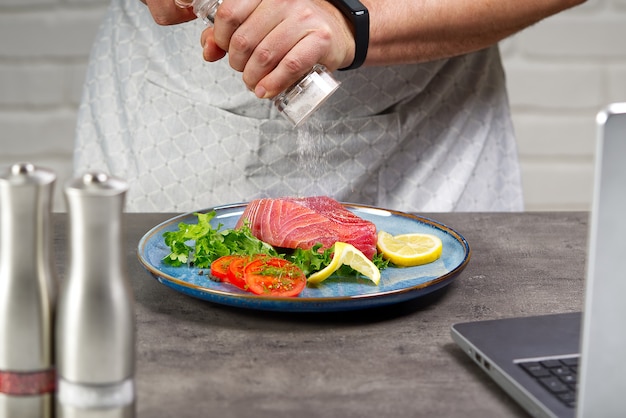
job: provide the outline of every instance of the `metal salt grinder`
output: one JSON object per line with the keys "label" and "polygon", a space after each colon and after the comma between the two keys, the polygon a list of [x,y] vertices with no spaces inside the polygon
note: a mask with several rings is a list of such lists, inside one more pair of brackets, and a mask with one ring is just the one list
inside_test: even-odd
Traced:
{"label": "metal salt grinder", "polygon": [[53,343],[54,305],[56,293],[56,280],[51,262],[51,221],[50,216],[53,186],[56,179],[54,172],[27,163],[13,164],[0,177],[0,418],[24,418],[51,417],[53,410],[53,393],[55,386]]}
{"label": "metal salt grinder", "polygon": [[65,192],[69,218],[69,258],[68,273],[60,293],[57,317],[56,353],[57,357],[57,417],[105,418],[133,417],[135,413],[135,320],[133,295],[124,264],[122,244],[122,214],[128,183],[100,172],[93,172],[73,180],[66,185]]}

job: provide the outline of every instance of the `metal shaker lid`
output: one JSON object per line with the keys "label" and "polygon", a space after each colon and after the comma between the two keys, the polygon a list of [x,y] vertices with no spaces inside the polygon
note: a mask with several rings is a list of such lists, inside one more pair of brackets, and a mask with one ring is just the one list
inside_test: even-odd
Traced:
{"label": "metal shaker lid", "polygon": [[80,177],[74,179],[66,183],[65,192],[69,194],[75,194],[83,196],[113,196],[125,193],[128,189],[128,183],[121,179],[102,172],[95,171],[86,173]]}
{"label": "metal shaker lid", "polygon": [[22,162],[11,165],[10,167],[0,174],[0,184],[5,184],[10,186],[43,185],[51,184],[56,180],[56,176],[54,172],[48,169],[36,166],[34,164],[27,162]]}

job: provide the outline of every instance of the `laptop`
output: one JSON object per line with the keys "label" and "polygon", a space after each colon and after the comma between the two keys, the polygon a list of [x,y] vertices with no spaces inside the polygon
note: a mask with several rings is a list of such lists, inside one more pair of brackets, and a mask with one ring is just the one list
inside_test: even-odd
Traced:
{"label": "laptop", "polygon": [[626,257],[626,103],[613,103],[597,114],[597,140],[594,188],[589,227],[588,256],[586,268],[585,301],[582,312],[468,322],[454,324],[451,329],[452,338],[473,361],[534,417],[626,417],[626,339],[626,270],[624,264]]}

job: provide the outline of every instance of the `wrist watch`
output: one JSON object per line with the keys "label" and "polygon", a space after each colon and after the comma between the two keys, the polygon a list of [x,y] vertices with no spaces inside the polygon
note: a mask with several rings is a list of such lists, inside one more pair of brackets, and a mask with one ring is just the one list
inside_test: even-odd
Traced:
{"label": "wrist watch", "polygon": [[350,21],[354,28],[355,48],[354,60],[349,66],[339,69],[341,71],[359,68],[364,62],[367,55],[369,40],[369,15],[368,10],[359,0],[327,0],[332,4]]}

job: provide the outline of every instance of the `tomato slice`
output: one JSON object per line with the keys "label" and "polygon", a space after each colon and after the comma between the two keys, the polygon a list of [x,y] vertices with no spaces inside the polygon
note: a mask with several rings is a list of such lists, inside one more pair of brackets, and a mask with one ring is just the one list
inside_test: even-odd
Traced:
{"label": "tomato slice", "polygon": [[287,297],[297,296],[304,288],[306,284],[306,277],[303,271],[296,265],[284,259],[274,257],[256,259],[247,264],[244,269],[244,278],[247,285],[247,290],[258,295],[265,295]]}
{"label": "tomato slice", "polygon": [[246,283],[244,277],[244,267],[250,262],[250,258],[245,256],[239,256],[230,263],[228,270],[227,280],[226,281],[241,289],[246,290]]}
{"label": "tomato slice", "polygon": [[221,281],[226,281],[228,277],[228,269],[231,262],[236,259],[242,257],[238,255],[227,255],[221,257],[217,259],[211,264],[210,271],[212,276]]}

